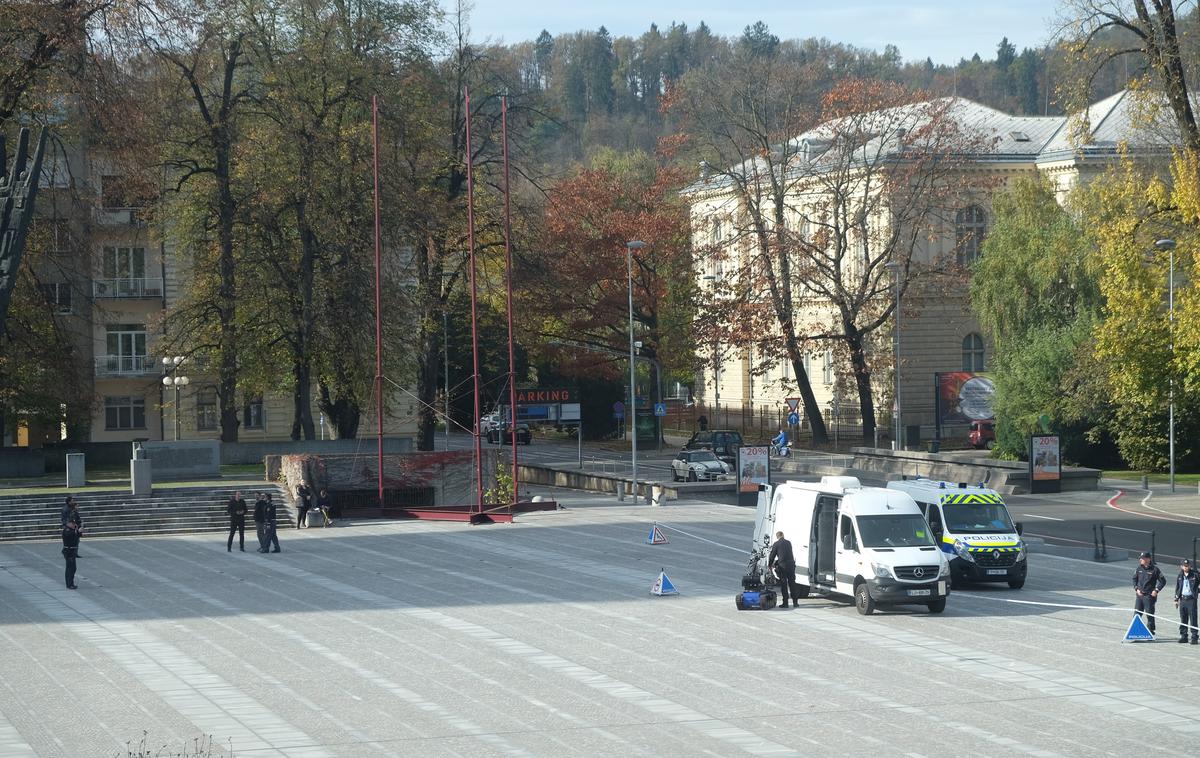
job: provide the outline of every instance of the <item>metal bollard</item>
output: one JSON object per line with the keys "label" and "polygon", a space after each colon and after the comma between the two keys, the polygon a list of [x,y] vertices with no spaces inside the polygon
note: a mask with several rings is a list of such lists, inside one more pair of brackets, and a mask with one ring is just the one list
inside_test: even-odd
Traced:
{"label": "metal bollard", "polygon": [[625,501],[625,481],[618,481],[616,484],[616,492],[618,501]]}
{"label": "metal bollard", "polygon": [[1142,475],[1141,480],[1141,488],[1149,490],[1149,484],[1148,475]]}

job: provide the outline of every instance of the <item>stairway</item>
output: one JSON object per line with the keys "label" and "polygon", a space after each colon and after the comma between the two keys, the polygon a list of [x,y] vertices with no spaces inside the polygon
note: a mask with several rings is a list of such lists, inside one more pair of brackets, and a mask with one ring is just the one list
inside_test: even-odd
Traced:
{"label": "stairway", "polygon": [[[227,531],[229,521],[225,507],[233,493],[240,490],[248,503],[247,531],[253,532],[254,492],[269,491],[277,508],[277,524],[281,529],[295,525],[295,512],[291,509],[286,489],[271,482],[211,487],[160,488],[148,496],[133,496],[126,491],[88,492],[75,495],[85,525],[85,539],[106,536],[153,535]],[[0,542],[22,540],[55,540],[61,538],[60,514],[66,497],[61,494],[0,496]]]}

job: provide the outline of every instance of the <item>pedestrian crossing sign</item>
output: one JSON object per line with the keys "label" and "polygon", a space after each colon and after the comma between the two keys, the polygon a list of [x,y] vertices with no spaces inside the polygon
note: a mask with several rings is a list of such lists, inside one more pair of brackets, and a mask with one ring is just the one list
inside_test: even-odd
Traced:
{"label": "pedestrian crossing sign", "polygon": [[652,527],[647,537],[646,544],[666,544],[668,540],[659,528],[656,523]]}
{"label": "pedestrian crossing sign", "polygon": [[1155,638],[1144,622],[1140,614],[1135,613],[1127,631],[1123,641],[1134,642],[1153,641]]}
{"label": "pedestrian crossing sign", "polygon": [[651,589],[651,595],[660,596],[679,594],[677,589],[665,574],[665,570],[661,570]]}

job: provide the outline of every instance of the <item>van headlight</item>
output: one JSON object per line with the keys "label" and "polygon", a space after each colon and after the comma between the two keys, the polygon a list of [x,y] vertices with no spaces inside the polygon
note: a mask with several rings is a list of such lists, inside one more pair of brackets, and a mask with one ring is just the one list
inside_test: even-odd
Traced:
{"label": "van headlight", "polygon": [[953,548],[956,554],[967,562],[975,563],[975,559],[971,554],[966,544],[960,540],[956,540],[953,545]]}
{"label": "van headlight", "polygon": [[1026,545],[1023,540],[1018,542],[1018,550],[1017,561],[1025,560],[1027,555],[1027,550]]}
{"label": "van headlight", "polygon": [[892,574],[890,568],[885,564],[876,562],[872,562],[871,566],[877,578],[892,578]]}
{"label": "van headlight", "polygon": [[950,570],[948,561],[943,560],[940,564],[939,573],[939,578],[944,578],[950,576]]}

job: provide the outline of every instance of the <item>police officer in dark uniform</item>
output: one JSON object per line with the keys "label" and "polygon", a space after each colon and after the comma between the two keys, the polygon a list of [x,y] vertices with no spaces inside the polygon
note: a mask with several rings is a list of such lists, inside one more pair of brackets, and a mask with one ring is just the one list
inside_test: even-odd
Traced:
{"label": "police officer in dark uniform", "polygon": [[73,520],[69,520],[62,529],[62,538],[63,546],[62,551],[65,561],[65,578],[66,588],[72,590],[78,589],[74,582],[76,570],[76,560],[78,556],[78,547],[83,528]]}
{"label": "police officer in dark uniform", "polygon": [[277,510],[270,493],[265,493],[266,542],[264,547],[269,547],[273,544],[274,548],[269,551],[277,554],[281,551],[277,535]]}
{"label": "police officer in dark uniform", "polygon": [[781,592],[780,609],[787,608],[789,596],[791,597],[793,609],[797,606],[795,594],[795,561],[792,546],[789,540],[785,539],[783,531],[777,531],[776,540],[770,551],[767,562],[774,570],[780,581]]}
{"label": "police officer in dark uniform", "polygon": [[1143,552],[1140,558],[1139,565],[1135,571],[1133,581],[1136,595],[1135,604],[1135,610],[1139,615],[1145,613],[1144,620],[1151,634],[1155,634],[1155,607],[1158,594],[1164,587],[1166,580],[1159,568],[1153,562],[1151,553]]}
{"label": "police officer in dark uniform", "polygon": [[1194,645],[1200,644],[1200,632],[1197,621],[1197,596],[1200,591],[1200,575],[1191,564],[1190,559],[1182,559],[1180,572],[1177,576],[1175,592],[1175,603],[1180,615],[1179,643],[1187,643],[1190,630],[1190,643]]}
{"label": "police officer in dark uniform", "polygon": [[227,512],[230,519],[230,528],[227,545],[227,551],[231,552],[235,531],[239,538],[239,549],[244,552],[244,537],[245,519],[248,509],[241,492],[237,491],[230,499],[227,505]]}
{"label": "police officer in dark uniform", "polygon": [[65,504],[60,513],[60,522],[63,529],[66,529],[68,524],[73,522],[76,525],[78,533],[75,540],[76,550],[76,558],[78,555],[78,537],[82,535],[83,520],[78,510],[78,504],[73,496],[68,495],[65,500]]}
{"label": "police officer in dark uniform", "polygon": [[255,507],[253,516],[256,526],[256,534],[260,545],[258,552],[263,553],[267,553],[267,533],[266,510],[266,501],[264,496],[261,492],[256,495]]}

